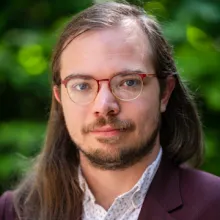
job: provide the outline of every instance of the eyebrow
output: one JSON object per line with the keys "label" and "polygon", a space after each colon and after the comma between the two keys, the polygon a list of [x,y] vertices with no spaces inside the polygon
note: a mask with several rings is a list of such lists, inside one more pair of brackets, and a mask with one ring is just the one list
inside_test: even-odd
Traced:
{"label": "eyebrow", "polygon": [[[139,69],[132,70],[130,69],[126,69],[118,72],[113,73],[113,75],[109,78],[111,78],[116,75],[125,74],[123,75],[134,74],[139,74],[147,72]],[[78,77],[80,78],[89,79],[94,78],[90,75],[81,73],[73,73],[71,74],[66,77],[65,77],[63,81],[65,81],[70,78]]]}
{"label": "eyebrow", "polygon": [[113,74],[114,77],[114,75],[125,74],[140,74],[145,72],[145,71],[137,69],[133,70],[127,69],[120,71]]}

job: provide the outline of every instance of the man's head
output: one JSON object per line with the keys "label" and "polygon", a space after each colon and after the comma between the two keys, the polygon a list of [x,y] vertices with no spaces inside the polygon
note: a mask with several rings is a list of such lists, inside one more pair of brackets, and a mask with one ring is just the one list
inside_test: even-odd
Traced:
{"label": "man's head", "polygon": [[[177,71],[168,46],[162,35],[158,26],[154,19],[148,16],[140,9],[127,5],[115,3],[105,3],[93,7],[81,13],[70,22],[62,34],[54,54],[53,66],[54,94],[60,112],[63,116],[70,137],[81,154],[94,164],[105,169],[111,169],[122,168],[131,165],[150,153],[154,145],[159,143],[161,137],[162,146],[171,154],[177,154],[186,140],[184,134],[180,134],[183,130],[184,125],[179,123],[188,123],[191,121],[185,117],[184,122],[172,117],[183,117],[185,101],[181,96],[187,96],[178,76],[174,77]],[[140,91],[137,97],[132,95],[135,89],[133,84],[133,91],[124,89],[127,82],[134,83],[139,83],[138,87]],[[142,78],[132,78],[142,74],[147,74]],[[175,90],[175,78],[178,82]],[[118,91],[121,87],[123,83],[123,91]],[[169,108],[169,99],[171,95],[171,103]],[[161,127],[161,134],[159,137],[160,123]],[[192,153],[196,149],[189,149]],[[119,97],[122,93],[125,97]]]}
{"label": "man's head", "polygon": [[[139,23],[135,18],[129,17],[107,28],[90,30],[74,38],[63,51],[60,57],[60,77],[62,80],[67,79],[66,85],[54,85],[54,95],[62,108],[68,132],[79,150],[95,165],[107,169],[112,169],[123,168],[132,164],[138,161],[151,151],[156,141],[159,145],[158,132],[159,134],[160,114],[165,111],[168,99],[174,87],[175,79],[171,77],[166,79],[166,87],[164,93],[160,97],[160,87],[152,59],[152,49],[147,37],[141,28]],[[101,80],[98,84],[94,79]],[[146,74],[143,78],[141,78],[141,74]]]}

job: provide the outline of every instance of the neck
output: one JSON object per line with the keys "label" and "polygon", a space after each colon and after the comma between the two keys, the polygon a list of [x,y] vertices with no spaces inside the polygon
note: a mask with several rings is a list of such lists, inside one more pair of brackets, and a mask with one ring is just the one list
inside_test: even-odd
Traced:
{"label": "neck", "polygon": [[158,144],[149,155],[145,156],[142,160],[132,166],[122,170],[102,170],[96,167],[92,166],[88,160],[81,153],[80,158],[80,164],[82,171],[84,177],[89,187],[95,198],[97,203],[107,210],[118,196],[129,191],[138,181],[141,177],[143,173],[146,169],[156,158],[159,152],[160,146]]}

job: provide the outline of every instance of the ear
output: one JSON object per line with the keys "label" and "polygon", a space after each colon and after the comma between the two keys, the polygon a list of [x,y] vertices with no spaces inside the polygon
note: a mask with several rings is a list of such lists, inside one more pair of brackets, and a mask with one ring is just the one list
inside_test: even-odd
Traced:
{"label": "ear", "polygon": [[59,102],[61,105],[61,95],[60,88],[59,87],[55,85],[54,87],[53,85],[53,94],[54,96],[58,103]]}
{"label": "ear", "polygon": [[172,93],[174,88],[175,88],[175,82],[176,82],[174,77],[172,76],[168,76],[166,80],[166,85],[161,98],[160,105],[160,111],[161,113],[166,111],[166,108],[168,104],[168,102]]}

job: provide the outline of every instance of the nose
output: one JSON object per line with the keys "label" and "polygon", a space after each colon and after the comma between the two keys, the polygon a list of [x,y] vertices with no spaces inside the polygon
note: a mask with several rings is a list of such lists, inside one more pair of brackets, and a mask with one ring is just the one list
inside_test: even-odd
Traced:
{"label": "nose", "polygon": [[119,103],[115,96],[114,96],[110,90],[109,85],[108,87],[108,82],[101,82],[99,86],[99,90],[97,95],[94,101],[93,106],[93,114],[95,114],[95,116],[103,116],[103,117],[112,115],[110,116],[116,115],[120,112],[120,108]]}

